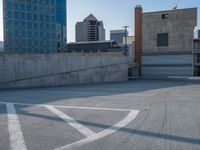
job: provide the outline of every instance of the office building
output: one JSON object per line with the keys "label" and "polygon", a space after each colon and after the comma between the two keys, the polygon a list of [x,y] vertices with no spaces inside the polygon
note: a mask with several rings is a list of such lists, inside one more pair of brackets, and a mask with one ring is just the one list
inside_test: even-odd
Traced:
{"label": "office building", "polygon": [[123,39],[124,37],[129,35],[128,31],[124,30],[111,30],[110,33],[110,40],[114,40],[119,44],[123,44]]}
{"label": "office building", "polygon": [[150,76],[186,76],[193,76],[193,54],[192,56],[193,48],[193,44],[194,30],[197,24],[197,8],[191,8],[171,10],[162,11],[154,12],[142,12],[142,6],[136,6],[135,11],[135,62],[138,68],[136,69],[139,75]]}
{"label": "office building", "polygon": [[127,37],[126,41],[124,36],[123,39],[123,44],[124,46],[127,41],[128,52],[128,56],[133,57],[134,57],[135,47],[135,37],[133,36],[127,36]]}
{"label": "office building", "polygon": [[197,34],[197,38],[200,38],[200,30],[198,30]]}
{"label": "office building", "polygon": [[84,22],[77,22],[76,25],[76,42],[89,41],[105,41],[105,31],[104,26],[102,21],[98,21],[96,17],[92,14],[91,14],[82,21]]}
{"label": "office building", "polygon": [[0,51],[3,51],[4,50],[3,41],[0,41]]}
{"label": "office building", "polygon": [[193,49],[193,62],[194,72],[194,76],[200,76],[200,38],[196,38],[195,40],[194,38]]}
{"label": "office building", "polygon": [[66,48],[67,39],[66,38],[66,0],[26,0],[21,1],[13,0],[3,0],[4,20],[4,33],[5,47],[5,51],[9,52],[18,53],[58,53],[63,52]]}
{"label": "office building", "polygon": [[82,52],[86,53],[93,52],[121,52],[123,51],[122,47],[121,47],[114,41],[92,41],[88,42],[76,42],[68,43],[68,52]]}

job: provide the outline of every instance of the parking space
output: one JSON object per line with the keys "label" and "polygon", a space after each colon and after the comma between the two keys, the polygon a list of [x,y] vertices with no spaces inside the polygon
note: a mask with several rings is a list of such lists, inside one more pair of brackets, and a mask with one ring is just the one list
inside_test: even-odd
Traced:
{"label": "parking space", "polygon": [[160,149],[168,150],[173,149],[200,149],[200,115],[200,94],[199,96],[200,83],[191,81],[159,80],[134,80],[134,81],[115,83],[66,87],[32,89],[10,90],[0,91],[0,149],[7,150],[52,150],[56,149],[71,150],[100,150],[104,149],[115,150],[120,150],[124,149],[128,150],[149,149],[151,150]]}
{"label": "parking space", "polygon": [[[135,119],[139,112],[138,110],[107,108],[85,107],[71,106],[51,105],[23,103],[14,103],[0,102],[1,106],[2,114],[2,122],[4,122],[4,126],[1,126],[1,129],[7,129],[8,133],[2,133],[0,136],[3,139],[6,134],[8,138],[3,142],[8,143],[6,149],[19,150],[24,150],[28,149],[32,150],[39,149],[45,150],[54,149],[72,149],[97,140],[101,139],[110,135],[116,132],[127,125]],[[7,113],[7,117],[5,116]]]}

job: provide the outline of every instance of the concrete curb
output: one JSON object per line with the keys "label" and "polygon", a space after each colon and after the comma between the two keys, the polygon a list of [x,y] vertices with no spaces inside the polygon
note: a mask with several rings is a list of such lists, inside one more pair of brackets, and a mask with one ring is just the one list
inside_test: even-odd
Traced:
{"label": "concrete curb", "polygon": [[137,77],[133,76],[134,77],[129,77],[129,80],[143,79],[148,80],[174,80],[179,81],[177,80],[192,81],[200,81],[200,77],[192,77],[178,76],[161,76],[163,77],[157,76],[150,76],[146,77],[148,76]]}

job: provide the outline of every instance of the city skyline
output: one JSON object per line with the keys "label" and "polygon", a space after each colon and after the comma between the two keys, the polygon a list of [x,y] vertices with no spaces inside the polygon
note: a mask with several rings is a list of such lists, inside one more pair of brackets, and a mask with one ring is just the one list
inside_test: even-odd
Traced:
{"label": "city skyline", "polygon": [[[68,6],[67,15],[67,28],[68,42],[72,42],[75,41],[75,26],[76,22],[77,22],[84,19],[85,17],[91,13],[95,15],[98,19],[103,21],[106,31],[106,39],[108,40],[110,36],[109,34],[110,30],[121,29],[122,29],[122,26],[126,25],[130,25],[129,31],[130,35],[133,35],[134,14],[134,7],[139,4],[142,5],[143,9],[144,12],[159,11],[164,10],[168,10],[172,9],[175,0],[162,0],[164,1],[155,0],[154,3],[151,3],[147,0],[134,0],[136,1],[128,0],[125,4],[124,1],[118,0],[108,0],[110,1],[102,0],[101,1],[95,0],[83,0],[85,1],[79,0],[68,0],[67,3],[68,3],[67,8]],[[191,1],[183,0],[179,2],[178,9],[194,7],[200,7],[199,0],[193,0]],[[0,0],[0,28],[3,29],[3,17],[2,19],[3,13],[3,8],[2,4],[3,0]],[[3,39],[3,30],[0,30],[0,41],[4,40]],[[198,29],[200,28],[200,24],[199,22],[200,18],[199,9],[198,12]]]}

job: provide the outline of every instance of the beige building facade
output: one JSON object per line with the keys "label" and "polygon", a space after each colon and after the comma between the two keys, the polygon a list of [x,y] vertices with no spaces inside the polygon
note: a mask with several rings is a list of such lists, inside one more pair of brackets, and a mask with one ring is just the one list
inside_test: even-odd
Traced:
{"label": "beige building facade", "polygon": [[188,8],[186,9],[181,9],[164,11],[143,13],[142,16],[142,50],[143,54],[148,53],[167,53],[172,52],[176,53],[192,52],[192,46],[194,33],[194,29],[197,24],[197,8]]}

